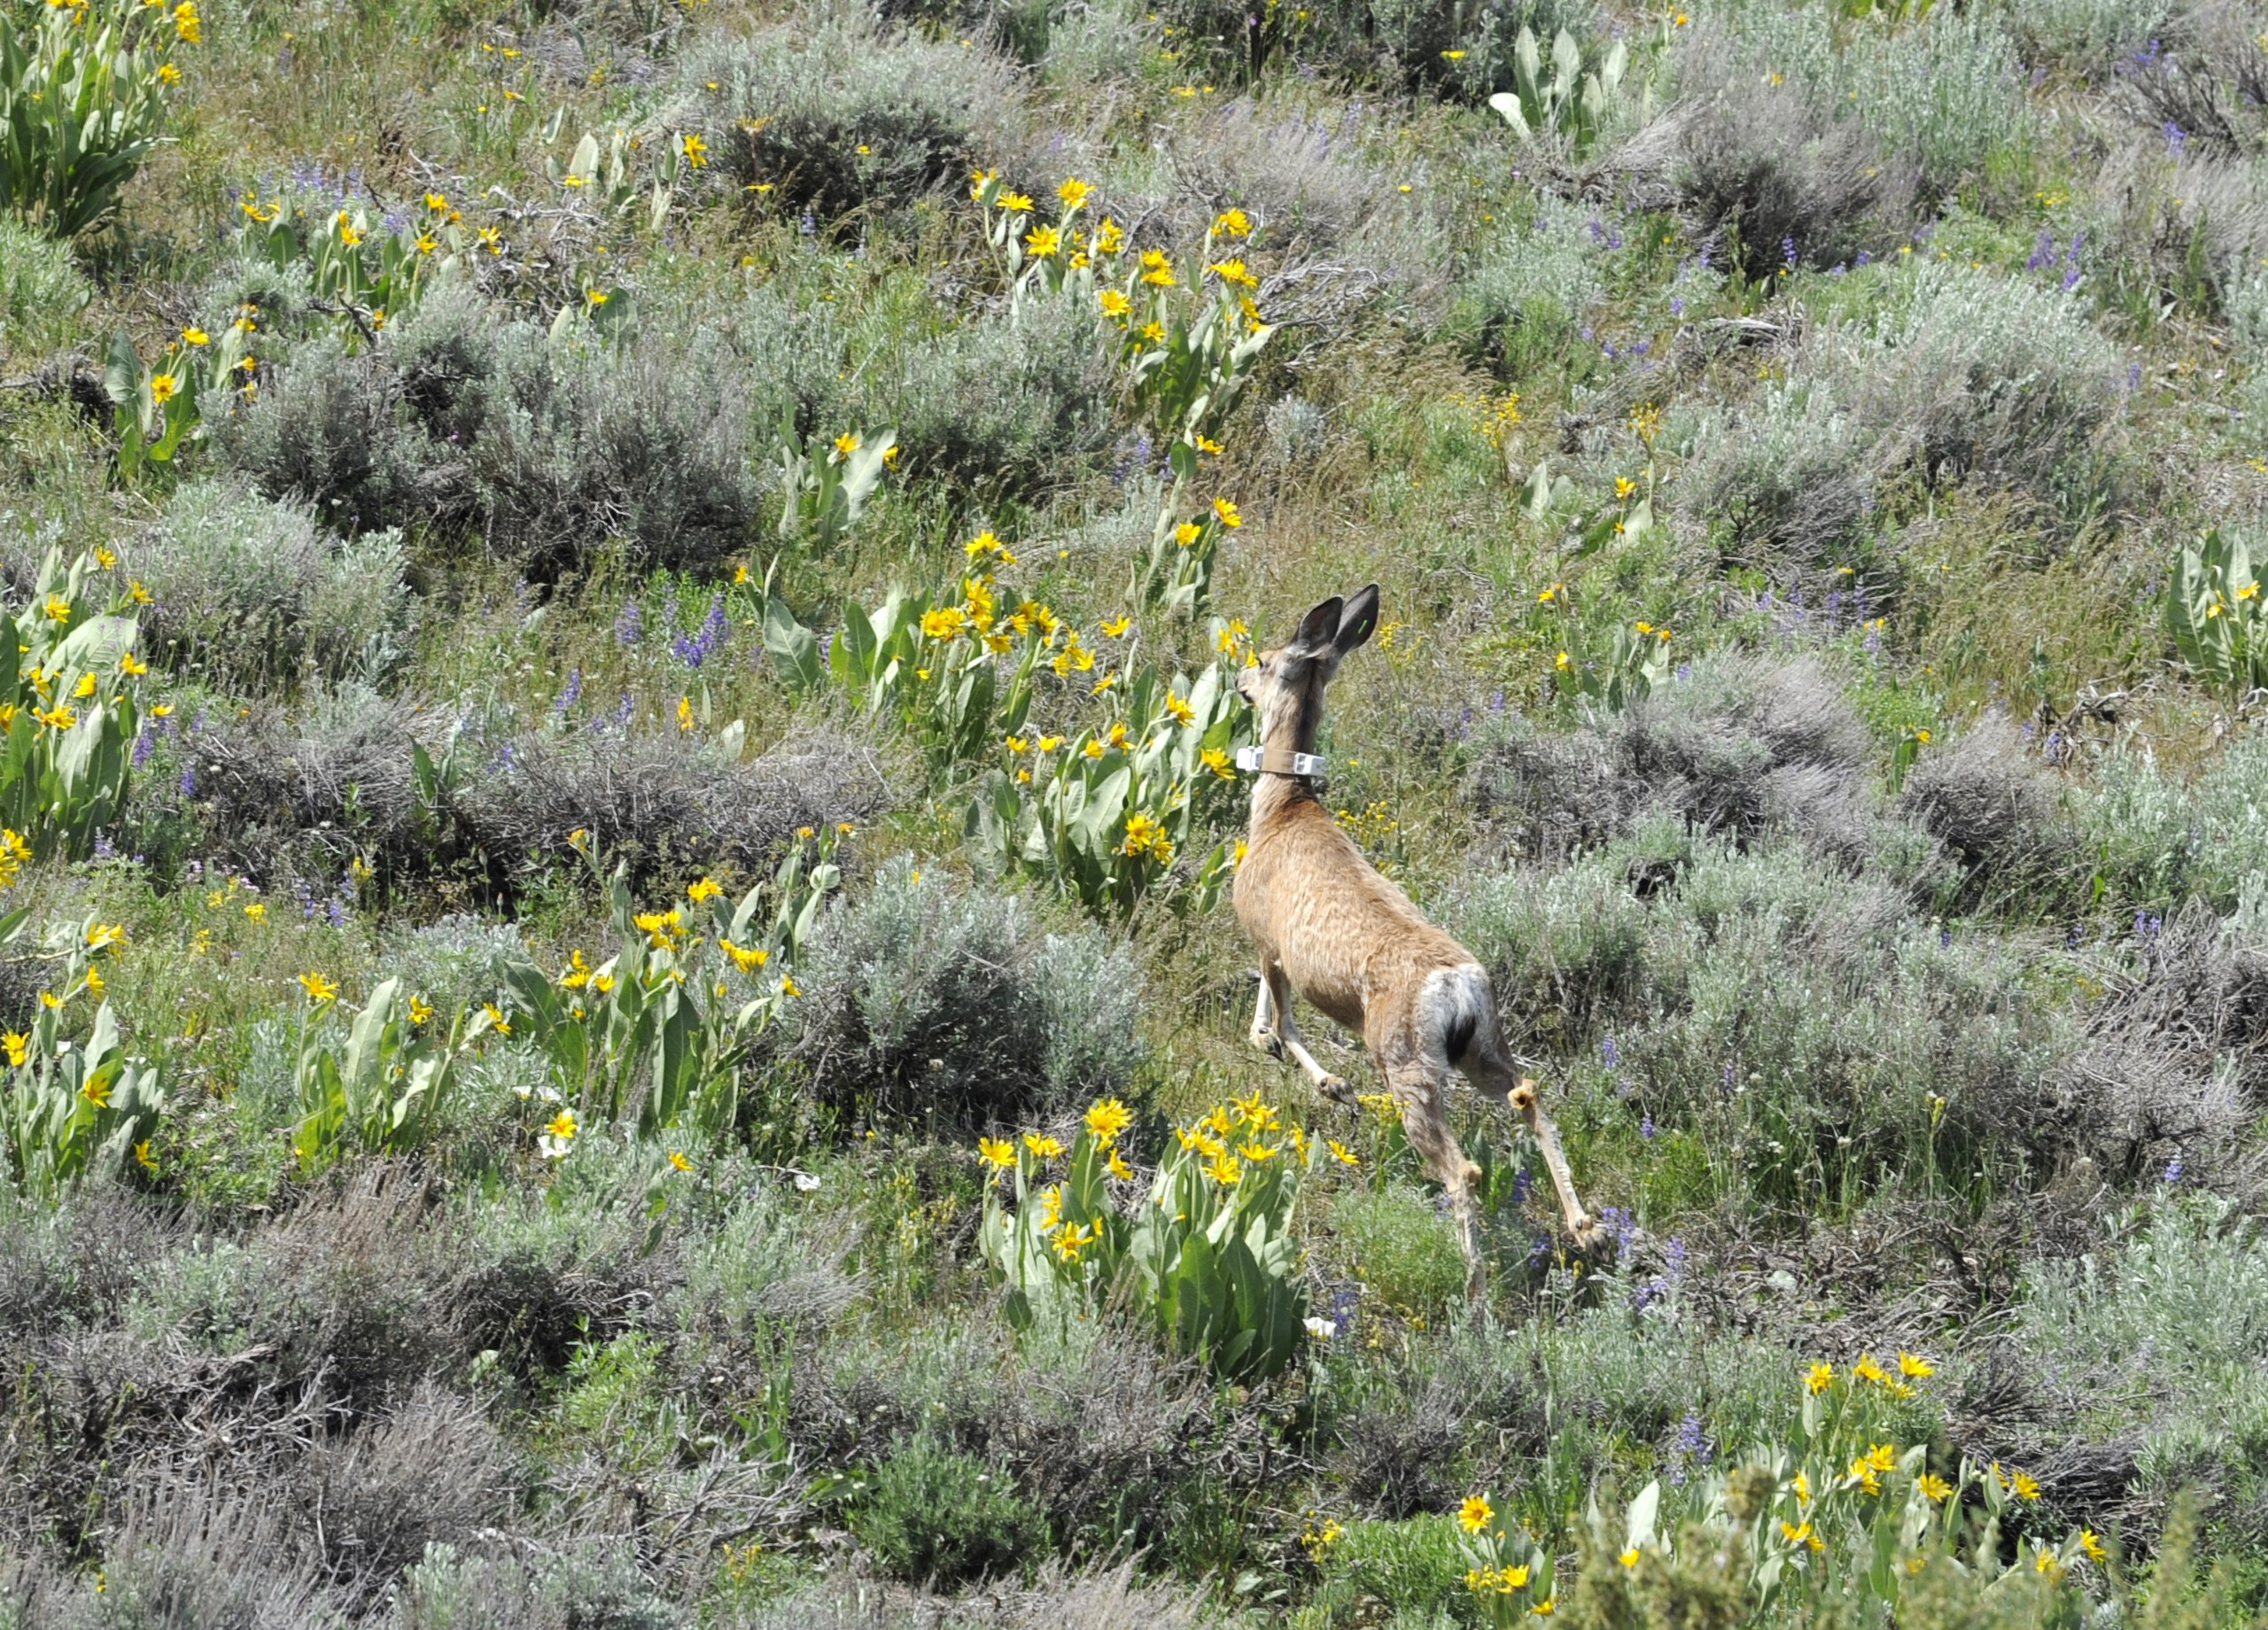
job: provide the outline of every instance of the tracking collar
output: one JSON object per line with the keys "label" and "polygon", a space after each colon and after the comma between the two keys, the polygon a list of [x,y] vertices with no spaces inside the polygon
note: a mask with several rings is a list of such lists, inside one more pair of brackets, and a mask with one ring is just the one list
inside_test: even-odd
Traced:
{"label": "tracking collar", "polygon": [[1326,774],[1326,760],[1323,756],[1279,749],[1271,749],[1254,745],[1238,749],[1234,762],[1238,769],[1247,773],[1274,774],[1321,780]]}

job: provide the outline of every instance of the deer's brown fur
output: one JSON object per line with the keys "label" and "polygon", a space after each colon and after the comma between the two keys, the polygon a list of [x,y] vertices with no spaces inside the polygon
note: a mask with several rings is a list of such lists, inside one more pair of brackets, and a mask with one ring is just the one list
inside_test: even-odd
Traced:
{"label": "deer's brown fur", "polygon": [[[1581,1245],[1593,1240],[1596,1227],[1581,1206],[1554,1127],[1504,1045],[1488,977],[1470,952],[1432,922],[1371,865],[1335,823],[1306,778],[1263,769],[1252,793],[1249,835],[1232,893],[1239,919],[1261,955],[1261,983],[1251,1042],[1280,1058],[1287,1052],[1321,1091],[1346,1104],[1355,1100],[1346,1083],[1320,1066],[1301,1043],[1290,1005],[1294,992],[1363,1039],[1400,1111],[1410,1142],[1445,1188],[1473,1285],[1480,1281],[1476,1167],[1465,1157],[1447,1125],[1446,1096],[1453,1070],[1519,1112],[1540,1145],[1569,1229]],[[1346,654],[1366,641],[1378,624],[1379,588],[1371,584],[1345,602],[1336,595],[1309,610],[1291,642],[1242,671],[1238,689],[1258,713],[1264,764],[1289,763],[1290,752],[1312,752],[1324,710],[1324,692]]]}

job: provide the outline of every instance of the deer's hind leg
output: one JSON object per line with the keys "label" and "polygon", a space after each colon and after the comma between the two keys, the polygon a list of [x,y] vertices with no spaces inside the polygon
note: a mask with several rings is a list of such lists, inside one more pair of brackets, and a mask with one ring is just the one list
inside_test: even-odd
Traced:
{"label": "deer's hind leg", "polygon": [[1521,1075],[1507,1053],[1492,1013],[1477,1030],[1457,1066],[1478,1091],[1500,1098],[1522,1116],[1540,1148],[1567,1228],[1579,1246],[1588,1249],[1599,1238],[1599,1226],[1581,1204],[1555,1124],[1542,1106],[1537,1083]]}
{"label": "deer's hind leg", "polygon": [[1399,1109],[1407,1138],[1431,1174],[1443,1184],[1457,1242],[1468,1268],[1468,1294],[1478,1295],[1483,1288],[1483,1260],[1480,1247],[1479,1196],[1480,1168],[1464,1153],[1449,1126],[1445,1109],[1449,1074],[1445,1066],[1419,1055],[1391,1062],[1381,1060],[1390,1092]]}

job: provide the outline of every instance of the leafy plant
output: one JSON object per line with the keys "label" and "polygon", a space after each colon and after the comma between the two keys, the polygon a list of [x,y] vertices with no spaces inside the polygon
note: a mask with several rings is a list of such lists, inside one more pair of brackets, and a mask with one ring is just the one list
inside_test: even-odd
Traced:
{"label": "leafy plant", "polygon": [[852,1523],[858,1536],[887,1571],[903,1580],[948,1586],[1014,1570],[1046,1541],[1045,1521],[1017,1489],[1008,1471],[954,1451],[926,1434],[903,1441],[867,1481]]}
{"label": "leafy plant", "polygon": [[463,1045],[489,1028],[493,1021],[485,1012],[474,1016],[469,1028],[462,1012],[446,1028],[435,1025],[433,1011],[394,977],[379,983],[341,1036],[332,1013],[337,992],[321,975],[304,975],[308,1002],[295,1073],[296,1095],[303,1115],[293,1133],[293,1153],[308,1169],[320,1169],[350,1148],[373,1153],[392,1153],[416,1147],[439,1116],[452,1090]]}
{"label": "leafy plant", "polygon": [[[118,1174],[136,1163],[154,1173],[159,1164],[150,1147],[166,1104],[155,1067],[127,1052],[95,957],[123,943],[123,929],[89,919],[50,938],[50,954],[66,963],[61,990],[47,990],[27,1030],[0,1036],[8,1067],[0,1098],[0,1135],[4,1135],[10,1176],[22,1191],[46,1199],[87,1172]],[[84,1040],[73,1039],[66,1028],[66,1016],[82,996],[96,1005],[92,1023]],[[0,864],[12,870],[26,851],[13,831],[0,834]],[[21,908],[0,918],[0,943],[13,940],[20,931],[28,912]]]}
{"label": "leafy plant", "polygon": [[595,134],[585,132],[565,164],[547,158],[544,167],[553,184],[576,196],[588,198],[607,214],[627,216],[644,198],[648,231],[660,232],[686,169],[706,167],[706,144],[700,136],[680,136],[667,144],[664,155],[652,158],[641,175],[634,155],[641,142],[617,126],[602,149]]}
{"label": "leafy plant", "polygon": [[2167,626],[2181,658],[2200,679],[2239,700],[2268,686],[2268,617],[2247,543],[2216,528],[2176,555],[2165,592],[2164,611]]}
{"label": "leafy plant", "polygon": [[[1060,672],[1069,672],[1082,649],[1076,633],[1045,606],[1028,600],[1004,612],[998,580],[980,571],[934,597],[894,589],[872,611],[846,602],[842,629],[822,649],[819,640],[766,586],[762,592],[764,638],[776,669],[791,686],[805,690],[831,686],[845,693],[872,717],[892,711],[920,738],[935,768],[942,772],[980,753],[1000,734],[1021,729],[1030,706],[1040,657],[1054,650]],[[988,532],[968,547],[973,559],[989,552],[1012,564],[1015,557]]]}
{"label": "leafy plant", "polygon": [[1488,103],[1525,142],[1548,133],[1559,134],[1578,154],[1595,145],[1615,114],[1629,65],[1628,47],[1624,40],[1615,40],[1587,73],[1581,47],[1571,33],[1561,27],[1553,38],[1548,74],[1540,43],[1531,28],[1522,27],[1512,50],[1516,89],[1490,96]]}
{"label": "leafy plant", "polygon": [[[1135,1173],[1117,1146],[1132,1117],[1115,1098],[1091,1106],[1067,1157],[1055,1138],[1026,1133],[1019,1142],[983,1139],[979,1151],[997,1175],[987,1192],[979,1239],[985,1256],[1009,1285],[1008,1317],[1027,1327],[1048,1307],[1124,1305],[1137,1308],[1172,1349],[1202,1357],[1221,1378],[1256,1382],[1278,1374],[1291,1362],[1303,1338],[1308,1300],[1291,1223],[1301,1179],[1322,1149],[1254,1095],[1178,1129],[1138,1204]],[[1057,1183],[1039,1186],[1051,1166],[1062,1171]],[[1001,1195],[1004,1183],[1012,1190],[1013,1207]]]}
{"label": "leafy plant", "polygon": [[[1213,558],[1223,532],[1243,524],[1235,503],[1218,496],[1190,516],[1200,457],[1221,451],[1211,437],[1232,408],[1275,328],[1262,320],[1254,299],[1260,283],[1237,245],[1252,236],[1254,224],[1241,209],[1223,210],[1208,229],[1201,248],[1178,264],[1162,249],[1131,253],[1122,228],[1106,215],[1090,233],[1080,225],[1091,187],[1074,177],[1058,189],[1062,208],[1052,223],[1037,221],[1031,198],[1012,191],[991,172],[978,172],[972,192],[986,237],[1019,307],[1044,296],[1091,303],[1117,330],[1115,350],[1130,408],[1165,447],[1173,480],[1163,498],[1147,552],[1136,564],[1131,592],[1137,602],[1192,617],[1208,604]],[[1114,283],[1101,274],[1110,268],[1122,268]]]}
{"label": "leafy plant", "polygon": [[[1117,702],[1105,720],[1071,738],[1011,734],[1001,746],[1007,763],[982,780],[969,806],[964,827],[973,847],[1001,869],[1046,879],[1098,914],[1125,912],[1176,878],[1175,859],[1206,836],[1208,817],[1225,800],[1233,780],[1232,755],[1249,727],[1218,660],[1193,678],[1145,668],[1129,685],[1105,692]],[[1172,896],[1177,910],[1206,910],[1226,885],[1233,865],[1225,843],[1216,843],[1186,870]]]}
{"label": "leafy plant", "polygon": [[12,615],[13,638],[0,667],[0,824],[22,834],[37,858],[84,858],[101,828],[114,825],[124,807],[138,716],[134,678],[146,670],[132,653],[138,628],[131,611],[139,585],[113,592],[108,610],[94,611],[89,597],[92,582],[108,569],[100,557],[82,556],[66,571],[58,551],[50,549],[40,567],[29,601]]}
{"label": "leafy plant", "polygon": [[174,45],[198,43],[202,27],[196,1],[77,0],[75,4],[12,4],[0,21],[0,206],[60,238],[72,238],[104,222],[116,208],[119,195],[160,140],[167,92],[182,76],[167,56]]}
{"label": "leafy plant", "polygon": [[[543,1050],[552,1074],[551,1094],[571,1104],[548,1130],[547,1153],[563,1155],[577,1135],[579,1117],[602,1123],[629,1118],[642,1136],[685,1123],[712,1137],[733,1127],[738,1109],[740,1068],[749,1044],[799,991],[789,973],[840,873],[832,858],[837,834],[830,829],[789,850],[773,879],[749,889],[736,904],[705,877],[689,888],[687,906],[638,912],[620,863],[603,883],[619,947],[616,955],[594,967],[579,951],[555,977],[524,959],[508,964],[504,975],[510,1011],[488,1015],[501,1031],[528,1036]],[[598,875],[598,852],[586,834],[577,834],[574,847]],[[705,906],[711,935],[695,934],[687,914]]]}
{"label": "leafy plant", "polygon": [[857,519],[896,455],[896,432],[847,432],[828,440],[816,434],[808,439],[797,434],[791,414],[781,427],[779,457],[783,498],[780,528],[781,540],[801,540],[814,549],[825,551]]}
{"label": "leafy plant", "polygon": [[2023,1624],[2074,1625],[2093,1619],[2083,1585],[2107,1552],[2094,1533],[2078,1528],[2054,1545],[2033,1533],[2028,1514],[2042,1490],[2024,1471],[1964,1460],[1951,1477],[1932,1469],[1926,1432],[1936,1409],[1916,1401],[1934,1365],[1904,1352],[1889,1366],[1864,1355],[1845,1373],[1822,1362],[1808,1371],[1796,1444],[1757,1448],[1739,1465],[1674,1490],[1651,1481],[1624,1506],[1593,1496],[1583,1563],[1572,1586],[1556,1586],[1550,1548],[1502,1519],[1486,1495],[1468,1499],[1460,1517],[1470,1536],[1467,1583],[1491,1623],[1506,1627],[1564,1604],[1582,1623],[1695,1622],[1756,1622],[1789,1614],[1807,1620],[1831,1611],[1850,1622],[1945,1622],[1926,1605],[1951,1591],[1974,1599],[1989,1594],[2022,1601]]}
{"label": "leafy plant", "polygon": [[[239,204],[238,247],[247,260],[285,271],[302,269],[307,279],[313,310],[333,319],[335,330],[350,350],[376,342],[377,333],[411,310],[437,282],[462,273],[472,252],[495,241],[493,229],[477,237],[441,191],[428,191],[415,213],[397,226],[393,216],[375,213],[365,205],[346,206],[317,219],[280,195],[263,205],[255,196]],[[229,333],[245,336],[256,330],[260,314],[255,307],[243,310]],[[230,361],[240,361],[245,347],[239,343]]]}

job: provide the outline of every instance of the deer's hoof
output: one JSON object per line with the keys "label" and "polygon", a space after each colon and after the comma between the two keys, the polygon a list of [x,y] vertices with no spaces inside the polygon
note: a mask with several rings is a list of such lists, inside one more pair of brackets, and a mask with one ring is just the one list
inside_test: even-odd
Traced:
{"label": "deer's hoof", "polygon": [[1317,1083],[1317,1090],[1334,1102],[1351,1107],[1358,1104],[1357,1097],[1345,1079],[1335,1075],[1327,1075]]}
{"label": "deer's hoof", "polygon": [[1250,1033],[1249,1039],[1252,1045],[1279,1061],[1285,1057],[1284,1046],[1280,1037],[1273,1031],[1255,1028]]}
{"label": "deer's hoof", "polygon": [[1586,1254],[1595,1254],[1607,1243],[1609,1237],[1604,1226],[1596,1220],[1587,1215],[1577,1221],[1571,1231],[1577,1249]]}

